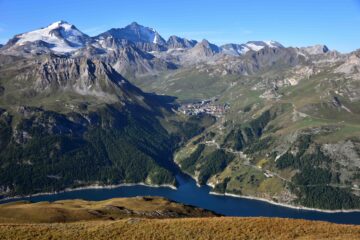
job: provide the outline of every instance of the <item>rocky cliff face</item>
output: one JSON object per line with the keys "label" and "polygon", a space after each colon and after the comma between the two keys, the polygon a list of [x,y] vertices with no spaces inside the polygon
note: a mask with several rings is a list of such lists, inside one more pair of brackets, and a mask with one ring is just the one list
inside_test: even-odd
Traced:
{"label": "rocky cliff face", "polygon": [[92,45],[85,48],[74,53],[74,56],[79,56],[99,60],[111,65],[114,69],[121,73],[129,78],[134,78],[145,74],[152,75],[158,73],[158,72],[176,68],[176,65],[172,63],[162,59],[157,58],[153,55],[147,52],[140,49],[133,43],[127,40],[121,40],[113,38],[105,38],[98,41]]}
{"label": "rocky cliff face", "polygon": [[38,70],[36,78],[35,88],[40,91],[51,89],[62,90],[72,90],[80,94],[86,95],[87,94],[94,95],[104,93],[115,93],[117,89],[115,88],[121,88],[122,84],[126,84],[126,80],[109,65],[97,60],[91,60],[82,58],[78,59],[60,58],[49,58],[41,63]]}
{"label": "rocky cliff face", "polygon": [[69,58],[53,56],[47,56],[33,64],[31,68],[25,70],[16,76],[17,80],[33,82],[28,89],[32,89],[41,95],[53,93],[71,93],[71,92],[85,96],[91,96],[99,98],[103,100],[112,102],[117,101],[130,101],[140,97],[142,93],[140,90],[133,86],[109,64],[96,59],[78,58]]}

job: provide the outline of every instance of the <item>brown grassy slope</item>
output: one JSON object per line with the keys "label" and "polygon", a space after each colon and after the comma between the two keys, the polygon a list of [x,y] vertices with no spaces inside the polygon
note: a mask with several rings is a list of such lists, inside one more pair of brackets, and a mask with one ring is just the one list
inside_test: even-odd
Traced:
{"label": "brown grassy slope", "polygon": [[166,219],[154,219],[134,218],[111,221],[98,221],[67,223],[45,224],[0,224],[0,238],[5,240],[10,239],[77,239],[75,240],[90,239],[174,239],[178,240],[185,239],[318,239],[360,239],[360,226],[339,225],[323,222],[318,222],[273,218],[244,218],[214,217],[212,218],[188,218]]}
{"label": "brown grassy slope", "polygon": [[0,223],[45,223],[68,222],[96,220],[113,220],[132,217],[145,218],[165,218],[188,217],[210,217],[216,215],[210,211],[205,210],[170,201],[164,198],[158,197],[137,197],[135,198],[117,198],[101,201],[68,200],[52,202],[53,203],[45,202],[34,203],[26,202],[17,202],[0,205]]}
{"label": "brown grassy slope", "polygon": [[309,221],[274,218],[243,218],[215,217],[214,213],[201,209],[177,203],[158,197],[138,197],[136,198],[122,198],[99,201],[68,200],[64,201],[31,203],[27,202],[18,202],[0,205],[0,240],[13,239],[72,239],[76,240],[89,239],[201,239],[339,239],[360,239],[360,226],[339,225],[323,222],[313,222]]}

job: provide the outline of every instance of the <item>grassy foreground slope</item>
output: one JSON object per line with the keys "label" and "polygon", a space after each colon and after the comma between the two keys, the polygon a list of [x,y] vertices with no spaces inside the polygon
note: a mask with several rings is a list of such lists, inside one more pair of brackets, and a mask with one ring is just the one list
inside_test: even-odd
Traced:
{"label": "grassy foreground slope", "polygon": [[360,226],[337,225],[324,222],[314,222],[310,221],[273,218],[242,218],[214,217],[212,218],[192,218],[170,219],[147,219],[133,218],[114,221],[96,221],[67,223],[45,224],[0,224],[0,234],[3,239],[74,239],[78,240],[83,239],[360,239]]}

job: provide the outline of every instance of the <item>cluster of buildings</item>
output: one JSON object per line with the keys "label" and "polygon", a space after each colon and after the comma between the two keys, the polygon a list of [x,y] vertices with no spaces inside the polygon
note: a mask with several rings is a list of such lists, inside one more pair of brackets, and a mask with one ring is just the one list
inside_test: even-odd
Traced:
{"label": "cluster of buildings", "polygon": [[209,114],[214,116],[219,117],[223,116],[230,107],[228,104],[216,104],[217,99],[211,99],[209,100],[203,100],[199,102],[182,104],[178,110],[184,114],[189,115]]}

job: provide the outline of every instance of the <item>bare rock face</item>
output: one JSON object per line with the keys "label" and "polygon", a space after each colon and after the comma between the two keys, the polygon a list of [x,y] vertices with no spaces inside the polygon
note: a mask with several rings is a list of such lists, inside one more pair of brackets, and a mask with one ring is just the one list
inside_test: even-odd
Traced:
{"label": "bare rock face", "polygon": [[175,65],[164,60],[156,57],[148,52],[143,51],[139,48],[133,43],[127,40],[121,39],[116,39],[112,37],[107,37],[99,40],[95,43],[85,48],[80,50],[73,55],[75,57],[85,57],[91,59],[96,59],[109,64],[117,71],[126,76],[132,78],[140,75],[149,74],[154,74],[160,71],[171,69],[175,69],[177,67]]}
{"label": "bare rock face", "polygon": [[192,51],[189,53],[198,57],[207,57],[214,56],[215,54],[220,52],[220,48],[217,46],[204,39],[200,42],[196,44],[194,48],[190,50]]}
{"label": "bare rock face", "polygon": [[[169,44],[175,48],[169,48],[169,50],[165,52],[154,52],[153,54],[158,58],[175,63],[178,65],[188,67],[193,67],[195,64],[211,62],[220,56],[221,49],[216,45],[211,43],[205,39],[190,48],[186,47],[191,43],[186,44],[185,42],[175,42],[181,40],[175,40],[174,41],[175,37],[169,39]],[[191,45],[196,43],[194,41]],[[179,45],[179,48],[175,47]]]}
{"label": "bare rock face", "polygon": [[99,56],[99,59],[112,65],[119,72],[128,76],[134,77],[139,75],[156,73],[157,72],[176,68],[176,66],[163,60],[156,58],[151,54],[144,52],[130,44],[118,49],[117,51],[111,52],[107,55]]}
{"label": "bare rock face", "polygon": [[114,92],[116,87],[120,86],[123,83],[125,83],[125,79],[119,74],[109,65],[97,60],[64,58],[50,58],[40,65],[35,87],[37,90],[41,91],[49,89],[68,90],[70,89],[78,93],[85,95],[89,94],[94,95],[100,94],[103,92]]}
{"label": "bare rock face", "polygon": [[170,50],[171,49],[175,48],[173,49],[181,48],[186,49],[194,47],[197,43],[197,41],[193,40],[189,40],[185,38],[181,38],[173,35],[174,36],[170,36],[167,42],[167,46]]}
{"label": "bare rock face", "polygon": [[16,74],[16,80],[20,83],[27,83],[26,91],[32,90],[37,95],[42,94],[43,96],[55,93],[71,93],[90,96],[98,98],[105,102],[124,101],[133,101],[137,99],[141,99],[143,94],[141,90],[131,84],[108,63],[95,59],[91,59],[83,57],[71,58],[55,56],[50,55],[43,58],[32,60],[28,60],[30,67],[22,69],[21,74]]}
{"label": "bare rock face", "polygon": [[353,54],[349,56],[347,60],[334,71],[337,73],[343,73],[346,75],[355,75],[360,73],[360,58],[357,54],[353,53]]}

